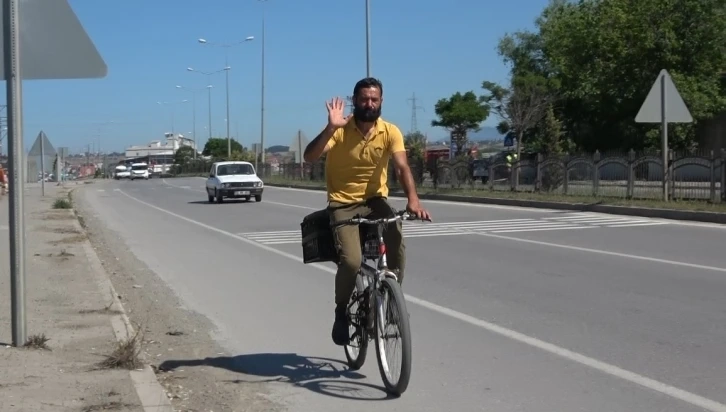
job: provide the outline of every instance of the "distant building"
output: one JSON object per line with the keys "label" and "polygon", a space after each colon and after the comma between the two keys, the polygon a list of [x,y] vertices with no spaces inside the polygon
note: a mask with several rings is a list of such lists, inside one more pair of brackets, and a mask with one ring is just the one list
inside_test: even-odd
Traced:
{"label": "distant building", "polygon": [[149,165],[152,175],[158,175],[167,173],[174,161],[174,155],[177,150],[184,146],[190,147],[196,150],[196,148],[193,140],[185,137],[181,134],[175,135],[171,133],[165,133],[165,139],[163,142],[159,140],[153,141],[146,145],[130,146],[125,149],[125,163],[141,162],[145,162]]}
{"label": "distant building", "polygon": [[180,147],[185,146],[191,147],[195,150],[194,141],[179,134],[175,136],[171,133],[165,133],[165,139],[163,142],[159,140],[152,141],[146,145],[140,145],[130,146],[125,149],[125,158],[131,158],[162,155],[170,155],[173,157],[174,154]]}

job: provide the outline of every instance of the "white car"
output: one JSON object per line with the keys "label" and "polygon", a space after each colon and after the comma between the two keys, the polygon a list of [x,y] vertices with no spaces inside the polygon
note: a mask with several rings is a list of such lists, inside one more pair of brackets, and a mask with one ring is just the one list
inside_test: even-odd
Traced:
{"label": "white car", "polygon": [[224,198],[243,198],[248,201],[253,195],[257,203],[262,201],[263,182],[256,174],[254,167],[251,163],[242,161],[223,161],[214,163],[211,168],[209,177],[206,182],[206,191],[208,195],[208,202],[213,202],[222,203]]}
{"label": "white car", "polygon": [[132,163],[130,170],[130,177],[129,175],[130,180],[140,179],[144,179],[148,180],[150,175],[149,176],[149,171],[147,163]]}
{"label": "white car", "polygon": [[130,169],[128,168],[124,165],[119,165],[115,167],[115,172],[114,177],[116,180],[128,178],[130,177]]}

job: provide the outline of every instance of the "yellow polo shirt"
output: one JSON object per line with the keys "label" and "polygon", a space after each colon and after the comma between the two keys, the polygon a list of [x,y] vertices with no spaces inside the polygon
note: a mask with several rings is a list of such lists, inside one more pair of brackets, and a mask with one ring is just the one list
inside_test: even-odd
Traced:
{"label": "yellow polo shirt", "polygon": [[376,122],[367,140],[364,135],[357,127],[352,117],[347,125],[337,130],[326,146],[329,148],[326,158],[326,177],[328,197],[328,202],[350,203],[361,202],[369,198],[377,196],[387,197],[389,190],[387,184],[388,161],[393,153],[405,151],[403,135],[398,127],[380,118]]}

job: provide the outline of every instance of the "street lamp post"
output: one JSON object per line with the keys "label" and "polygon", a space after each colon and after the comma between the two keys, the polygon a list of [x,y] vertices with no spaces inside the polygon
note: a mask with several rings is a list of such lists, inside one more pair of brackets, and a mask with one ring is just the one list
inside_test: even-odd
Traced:
{"label": "street lamp post", "polygon": [[366,77],[370,77],[370,18],[370,7],[369,0],[365,0],[365,5],[366,35]]}
{"label": "street lamp post", "polygon": [[[192,131],[194,146],[194,153],[193,157],[195,161],[197,157],[197,142],[196,135],[197,137],[196,118],[196,93],[205,90],[203,89],[192,89],[184,87],[180,85],[177,85],[176,88],[191,92],[192,93],[193,111],[193,133]],[[209,85],[206,89],[211,90]]]}
{"label": "street lamp post", "polygon": [[[189,102],[187,101],[189,100],[185,99],[180,101],[174,102],[159,101],[156,103],[160,106],[175,104],[184,103]],[[171,111],[171,120],[172,136],[174,136],[174,130],[175,122],[174,124],[175,112],[175,106],[172,106]]]}
{"label": "street lamp post", "polygon": [[208,87],[207,85],[208,93],[208,123],[209,139],[213,138],[212,137],[212,121],[211,100],[211,90],[213,87],[209,80],[212,75],[225,71],[225,69],[221,69],[216,71],[210,72],[206,72],[197,70],[191,67],[187,67],[187,71],[201,74],[207,76],[208,80]]}
{"label": "street lamp post", "polygon": [[198,42],[202,44],[207,44],[221,47],[225,48],[225,68],[224,68],[226,80],[226,109],[227,123],[226,128],[228,144],[228,158],[231,158],[231,142],[229,122],[230,117],[229,114],[229,72],[231,68],[228,63],[228,48],[250,41],[254,40],[254,36],[249,36],[243,40],[232,43],[212,43],[202,38],[198,39]]}
{"label": "street lamp post", "polygon": [[[265,139],[265,119],[264,115],[265,107],[265,11],[264,4],[268,0],[258,0],[263,3],[262,20],[261,57],[261,99],[260,138],[261,164],[264,169],[265,163],[265,151],[264,147]],[[255,159],[257,159],[257,155],[255,152]]]}
{"label": "street lamp post", "polygon": [[207,87],[208,93],[208,125],[209,139],[213,138],[212,137],[212,121],[211,100],[211,91],[213,87],[212,85],[208,85]]}

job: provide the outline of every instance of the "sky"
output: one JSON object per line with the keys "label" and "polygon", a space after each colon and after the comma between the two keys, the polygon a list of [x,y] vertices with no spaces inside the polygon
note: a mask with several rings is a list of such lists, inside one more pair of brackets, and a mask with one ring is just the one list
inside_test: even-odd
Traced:
{"label": "sky", "polygon": [[[23,83],[24,144],[26,152],[42,129],[55,147],[68,147],[71,153],[82,153],[89,149],[110,152],[164,138],[165,131],[192,137],[196,123],[197,146],[201,149],[209,136],[209,109],[206,85],[211,84],[211,121],[213,137],[226,137],[225,73],[208,76],[188,71],[187,67],[209,72],[223,69],[228,51],[229,79],[230,134],[247,147],[260,140],[261,112],[261,42],[263,9],[265,17],[265,146],[290,144],[300,130],[311,141],[327,123],[326,100],[351,95],[355,83],[366,76],[365,34],[365,0],[233,0],[67,0],[109,68],[105,79],[61,80],[30,80]],[[384,86],[383,118],[398,125],[404,133],[412,129],[412,96],[416,96],[417,127],[432,140],[444,139],[447,131],[431,126],[436,101],[458,91],[482,93],[481,82],[487,80],[506,83],[509,71],[495,51],[498,41],[506,33],[530,28],[548,0],[370,0],[371,75],[380,79]],[[252,35],[254,39],[226,49],[198,42],[199,37],[217,43],[237,43]],[[482,125],[494,126],[499,120],[493,115]]]}

